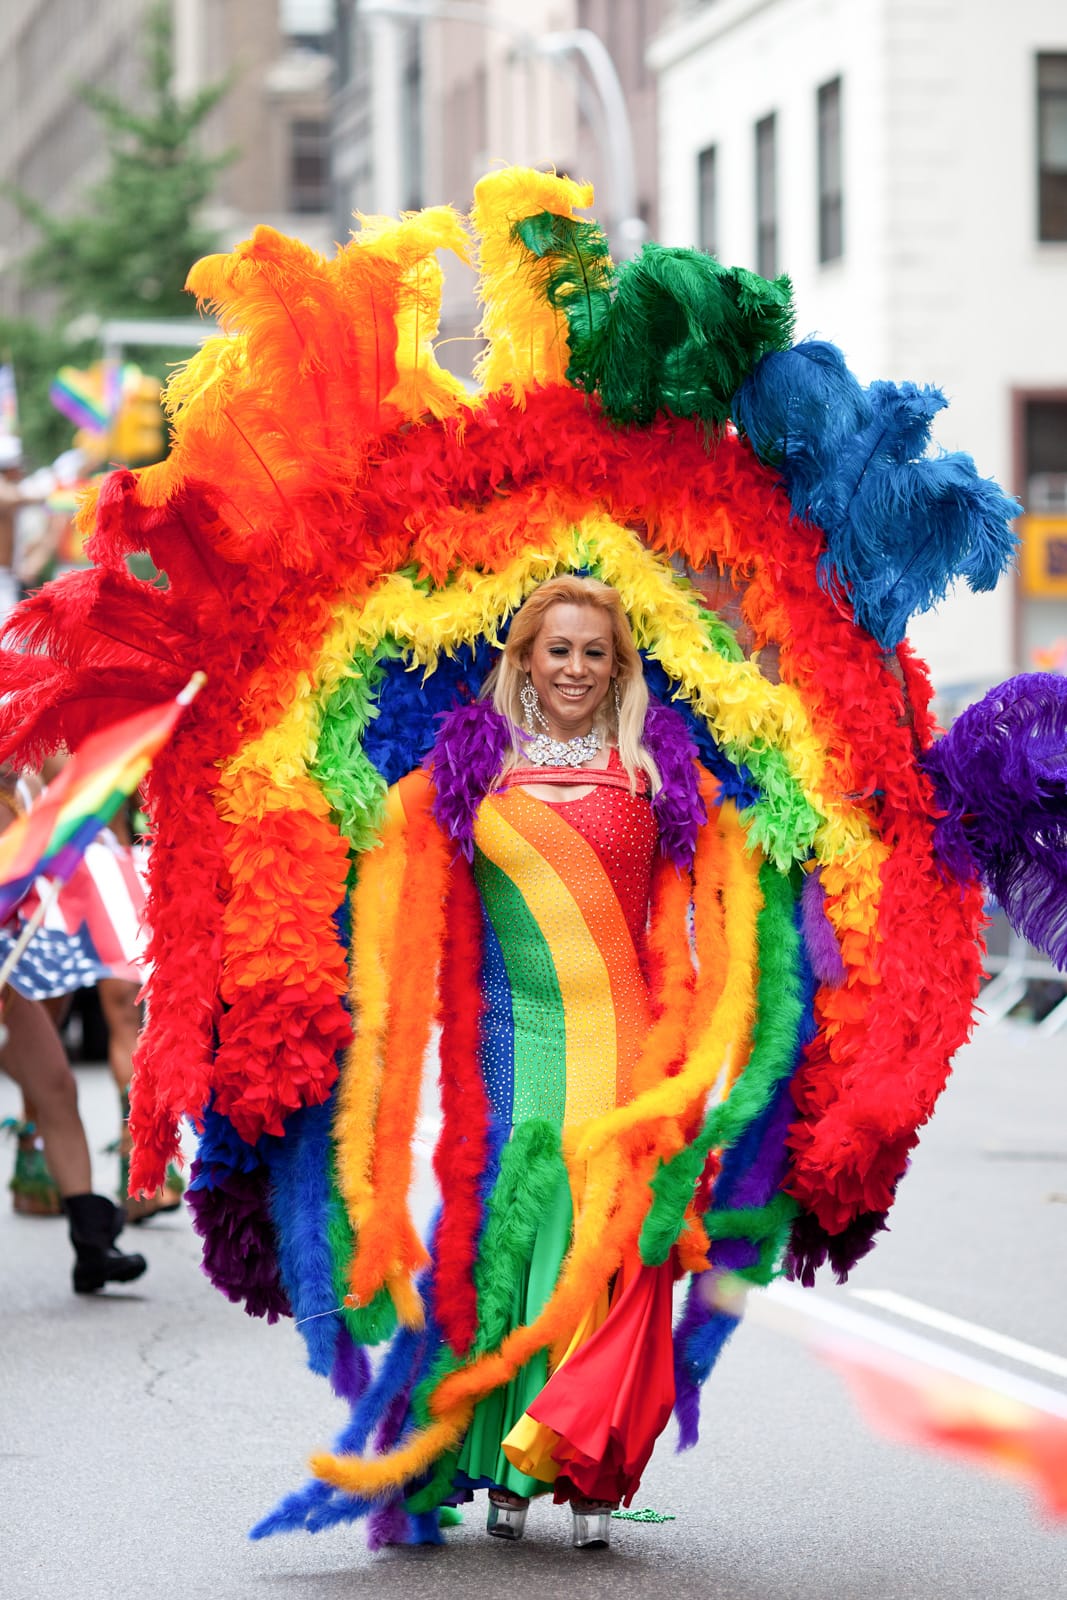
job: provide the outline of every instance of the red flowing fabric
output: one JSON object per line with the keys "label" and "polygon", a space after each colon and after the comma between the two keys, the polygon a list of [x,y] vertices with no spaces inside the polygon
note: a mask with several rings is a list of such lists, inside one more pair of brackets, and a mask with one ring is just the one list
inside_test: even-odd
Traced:
{"label": "red flowing fabric", "polygon": [[670,1415],[675,1396],[671,1333],[673,1272],[670,1260],[658,1266],[642,1265],[623,1288],[604,1322],[560,1367],[527,1409],[529,1415],[561,1436],[552,1454],[562,1470],[555,1489],[556,1501],[569,1499],[574,1492],[591,1500],[631,1503],[655,1444]]}

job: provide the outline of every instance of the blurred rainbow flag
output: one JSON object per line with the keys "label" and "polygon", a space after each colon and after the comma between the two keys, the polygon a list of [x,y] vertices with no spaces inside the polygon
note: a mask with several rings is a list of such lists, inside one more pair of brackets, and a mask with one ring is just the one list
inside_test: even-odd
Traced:
{"label": "blurred rainbow flag", "polygon": [[1067,1414],[1050,1410],[1047,1396],[1023,1396],[1004,1392],[999,1375],[994,1385],[966,1379],[945,1371],[875,1355],[868,1349],[835,1347],[826,1356],[845,1379],[869,1423],[887,1436],[905,1444],[936,1450],[1021,1480],[1037,1493],[1049,1518],[1067,1518]]}
{"label": "blurred rainbow flag", "polygon": [[20,902],[42,872],[61,883],[68,879],[90,842],[134,790],[206,678],[197,672],[177,697],[117,723],[86,738],[31,811],[17,818],[0,838],[0,921],[5,920]]}
{"label": "blurred rainbow flag", "polygon": [[15,436],[18,430],[16,381],[12,363],[6,362],[0,365],[0,435]]}
{"label": "blurred rainbow flag", "polygon": [[123,374],[119,364],[113,361],[100,361],[84,371],[67,365],[60,369],[50,387],[49,397],[54,407],[77,427],[105,436],[110,429],[120,405]]}
{"label": "blurred rainbow flag", "polygon": [[[809,1345],[843,1378],[869,1425],[896,1442],[963,1460],[978,1468],[1015,1478],[1035,1493],[1050,1520],[1067,1520],[1067,1392],[1018,1375],[853,1310],[836,1295],[826,1296],[781,1282],[750,1296],[725,1274],[703,1291],[715,1309],[732,1317],[740,1315],[747,1299],[747,1318]],[[1060,1370],[1061,1359],[1050,1355],[1049,1364]]]}

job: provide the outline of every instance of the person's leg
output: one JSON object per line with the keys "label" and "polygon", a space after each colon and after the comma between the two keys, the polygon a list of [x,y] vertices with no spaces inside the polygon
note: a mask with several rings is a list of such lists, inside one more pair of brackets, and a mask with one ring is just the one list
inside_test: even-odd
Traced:
{"label": "person's leg", "polygon": [[[15,1212],[24,1215],[56,1216],[62,1213],[60,1192],[48,1166],[44,1150],[44,1141],[39,1130],[39,1119],[32,1096],[23,1091],[23,1116],[17,1131],[18,1143],[15,1171],[10,1184]],[[38,1003],[52,1020],[62,1039],[62,1032],[71,1007],[73,996],[69,993],[43,999]]]}
{"label": "person's leg", "polygon": [[75,993],[67,993],[55,996],[49,996],[39,1002],[49,1015],[61,1034],[69,1017],[75,997]]}
{"label": "person's leg", "polygon": [[108,1056],[109,1066],[120,1092],[128,1091],[133,1072],[133,1054],[137,1043],[140,1025],[137,983],[120,978],[105,978],[97,983],[97,993],[109,1033]]}
{"label": "person's leg", "polygon": [[8,990],[3,1017],[9,1035],[0,1053],[0,1066],[17,1083],[34,1108],[36,1125],[43,1140],[46,1160],[62,1197],[91,1190],[91,1162],[84,1130],[78,1111],[76,1083],[54,1023],[40,1004]]}
{"label": "person's leg", "polygon": [[76,1083],[54,1023],[40,1004],[9,991],[5,1002],[3,1020],[7,1035],[0,1053],[0,1065],[33,1102],[48,1164],[61,1194],[75,1256],[73,1283],[76,1293],[91,1293],[110,1282],[129,1282],[143,1275],[147,1264],[142,1256],[123,1254],[114,1244],[126,1218],[109,1199],[91,1192],[91,1162],[83,1124],[78,1111]]}

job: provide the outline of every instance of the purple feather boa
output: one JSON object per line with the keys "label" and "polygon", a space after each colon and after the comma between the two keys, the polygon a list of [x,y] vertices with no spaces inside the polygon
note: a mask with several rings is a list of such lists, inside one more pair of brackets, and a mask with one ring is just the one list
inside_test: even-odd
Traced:
{"label": "purple feather boa", "polygon": [[252,1172],[216,1172],[213,1187],[195,1185],[200,1163],[194,1160],[192,1168],[193,1179],[186,1197],[195,1230],[204,1241],[202,1268],[210,1281],[234,1303],[244,1302],[249,1315],[266,1317],[269,1323],[293,1314],[278,1270],[276,1238],[269,1210],[266,1169],[258,1168]]}
{"label": "purple feather boa", "polygon": [[695,1296],[695,1281],[691,1281],[685,1307],[673,1333],[675,1390],[674,1413],[679,1427],[678,1452],[691,1448],[699,1441],[700,1401],[701,1384],[698,1377],[688,1370],[683,1354],[691,1335],[708,1320]]}
{"label": "purple feather boa", "polygon": [[342,1326],[338,1334],[330,1377],[330,1382],[334,1393],[353,1407],[365,1391],[370,1380],[371,1370],[369,1358],[364,1347],[356,1344],[346,1327]]}
{"label": "purple feather boa", "polygon": [[[372,1552],[391,1545],[408,1545],[420,1542],[416,1537],[412,1519],[405,1508],[403,1495],[399,1493],[377,1507],[371,1514],[368,1529],[368,1547]],[[374,1441],[374,1448],[377,1453],[386,1453],[394,1448],[400,1440],[409,1411],[410,1397],[414,1379],[413,1375],[387,1404]]]}
{"label": "purple feather boa", "polygon": [[844,982],[846,974],[840,947],[835,931],[827,915],[820,869],[816,868],[806,875],[801,895],[801,918],[803,935],[809,961],[815,977],[820,984],[838,987]]}
{"label": "purple feather boa", "polygon": [[397,1497],[376,1508],[370,1515],[367,1538],[368,1548],[372,1553],[391,1546],[404,1546],[412,1543],[411,1519],[404,1507],[402,1498]]}
{"label": "purple feather boa", "polygon": [[[785,1177],[788,1165],[788,1154],[785,1141],[789,1128],[796,1119],[796,1107],[786,1082],[780,1085],[750,1166],[739,1175],[720,1201],[725,1209],[735,1210],[765,1207],[777,1193]],[[729,1241],[720,1239],[717,1243],[715,1257],[718,1264],[723,1246]]]}
{"label": "purple feather boa", "polygon": [[[676,1395],[674,1410],[679,1426],[679,1451],[690,1447],[699,1440],[700,1390],[727,1341],[740,1322],[740,1318],[716,1306],[710,1288],[714,1274],[693,1277],[686,1306],[673,1334]],[[766,1206],[778,1189],[788,1166],[784,1138],[797,1112],[787,1085],[782,1085],[749,1167],[727,1188],[723,1203],[731,1209]],[[714,1246],[715,1273],[744,1270],[758,1261],[759,1249],[747,1239],[718,1239]]]}
{"label": "purple feather boa", "polygon": [[740,1324],[740,1316],[716,1307],[713,1302],[712,1290],[716,1274],[712,1272],[692,1278],[685,1307],[673,1334],[675,1389],[674,1413],[679,1427],[677,1452],[692,1448],[699,1440],[701,1389],[732,1334]]}
{"label": "purple feather boa", "polygon": [[888,1230],[885,1212],[868,1212],[855,1217],[841,1233],[829,1236],[814,1216],[803,1212],[794,1220],[784,1265],[786,1277],[810,1287],[814,1285],[817,1270],[828,1261],[839,1285],[845,1283],[852,1268],[874,1248],[876,1234]]}
{"label": "purple feather boa", "polygon": [[650,698],[643,734],[643,743],[659,769],[662,786],[653,799],[652,806],[658,824],[660,852],[678,867],[690,867],[694,857],[699,829],[707,820],[706,809],[699,792],[698,763],[697,752],[681,714],[671,707]]}
{"label": "purple feather boa", "polygon": [[978,873],[1017,931],[1060,966],[1067,966],[1067,678],[1037,672],[1016,677],[990,691],[981,701],[963,711],[949,732],[922,757],[944,814],[937,825],[935,843],[951,872],[965,881]]}
{"label": "purple feather boa", "polygon": [[473,829],[476,812],[500,771],[512,746],[507,721],[488,701],[478,701],[449,712],[441,719],[441,727],[430,758],[435,790],[433,807],[435,819],[449,837],[456,841],[469,861],[474,857]]}
{"label": "purple feather boa", "polygon": [[[507,719],[486,699],[449,712],[444,718],[430,760],[435,785],[434,814],[437,821],[469,860],[473,857],[473,826],[478,807],[490,790],[512,747]],[[706,819],[706,811],[699,792],[697,752],[679,712],[652,699],[649,706],[642,738],[660,773],[663,785],[651,802],[659,830],[660,852],[678,866],[691,865],[699,828]]]}

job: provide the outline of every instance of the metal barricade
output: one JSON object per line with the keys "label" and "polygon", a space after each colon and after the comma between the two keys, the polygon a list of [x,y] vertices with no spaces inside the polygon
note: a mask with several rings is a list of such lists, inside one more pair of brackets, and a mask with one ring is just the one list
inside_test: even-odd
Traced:
{"label": "metal barricade", "polygon": [[[978,1008],[986,1023],[994,1026],[1005,1020],[1025,999],[1032,983],[1041,982],[1057,985],[1063,992],[1061,997],[1034,1027],[1034,1033],[1049,1038],[1067,1027],[1067,974],[1018,935],[1008,929],[1003,917],[996,907],[989,907],[994,922],[990,931],[990,948],[985,961],[986,970],[993,976],[978,998]],[[1001,943],[1006,947],[1002,951],[996,947]]]}

